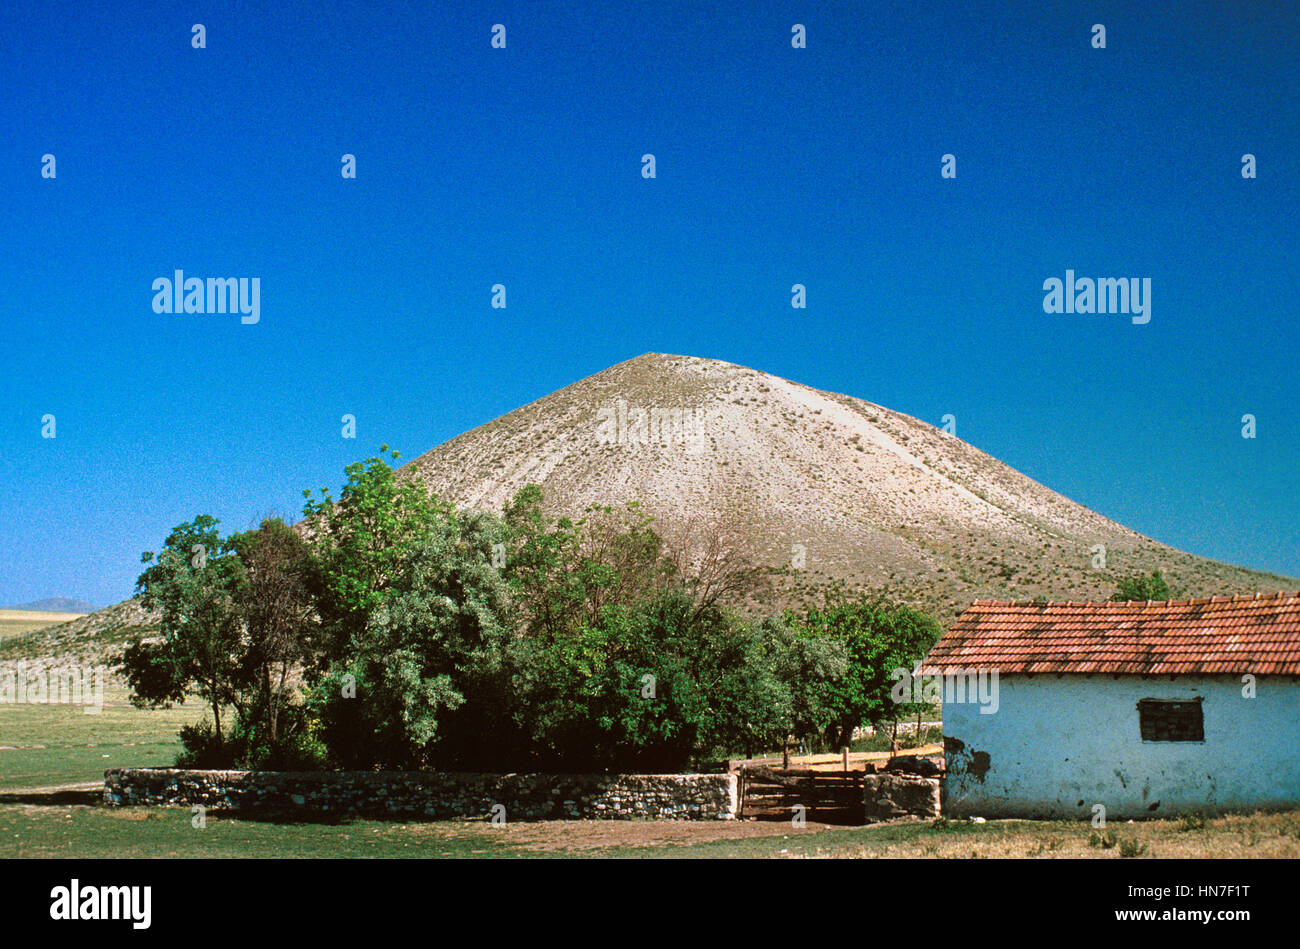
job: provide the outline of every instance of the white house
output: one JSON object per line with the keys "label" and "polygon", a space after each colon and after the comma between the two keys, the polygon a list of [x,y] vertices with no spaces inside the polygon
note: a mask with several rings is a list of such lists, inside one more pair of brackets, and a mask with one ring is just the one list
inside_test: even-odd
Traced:
{"label": "white house", "polygon": [[1166,816],[1300,805],[1300,592],[1163,602],[1050,603],[977,601],[956,620],[926,658],[922,671],[931,675],[984,674],[995,701],[945,701],[942,714],[947,772],[943,792],[943,812],[950,816],[1091,818],[1101,804],[1107,817]]}

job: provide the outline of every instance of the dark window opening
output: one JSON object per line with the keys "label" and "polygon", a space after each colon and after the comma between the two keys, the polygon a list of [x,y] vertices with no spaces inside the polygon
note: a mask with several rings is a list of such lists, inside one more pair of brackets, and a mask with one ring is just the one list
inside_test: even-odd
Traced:
{"label": "dark window opening", "polygon": [[1204,741],[1202,705],[1200,699],[1189,701],[1171,701],[1144,699],[1137,703],[1139,714],[1141,741]]}

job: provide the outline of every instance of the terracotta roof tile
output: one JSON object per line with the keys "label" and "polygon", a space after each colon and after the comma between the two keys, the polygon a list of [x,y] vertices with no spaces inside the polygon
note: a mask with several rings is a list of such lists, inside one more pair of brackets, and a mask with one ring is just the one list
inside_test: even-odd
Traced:
{"label": "terracotta roof tile", "polygon": [[1028,601],[978,600],[958,617],[925,659],[924,671],[935,673],[947,670],[998,669],[1000,673],[1084,673],[1153,675],[1176,674],[1221,674],[1300,675],[1300,591],[1248,596],[1217,596],[1206,599],[1165,601],[1035,603]]}

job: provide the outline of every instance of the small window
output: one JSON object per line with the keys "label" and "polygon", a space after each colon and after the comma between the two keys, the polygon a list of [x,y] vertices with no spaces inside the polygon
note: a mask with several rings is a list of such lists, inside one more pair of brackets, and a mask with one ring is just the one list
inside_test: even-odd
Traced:
{"label": "small window", "polygon": [[1204,742],[1202,705],[1200,699],[1189,701],[1171,701],[1144,699],[1137,703],[1139,714],[1141,741],[1187,741]]}

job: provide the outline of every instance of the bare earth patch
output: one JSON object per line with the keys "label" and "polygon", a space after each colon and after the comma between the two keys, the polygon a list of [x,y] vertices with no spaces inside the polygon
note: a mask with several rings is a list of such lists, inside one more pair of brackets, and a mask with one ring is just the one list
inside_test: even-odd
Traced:
{"label": "bare earth patch", "polygon": [[717,841],[799,835],[801,839],[825,830],[842,829],[809,821],[803,828],[796,830],[787,821],[620,821],[586,820],[582,821],[545,821],[509,824],[497,830],[509,844],[523,850],[542,852],[576,852],[607,848],[646,847],[699,844]]}

